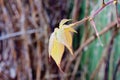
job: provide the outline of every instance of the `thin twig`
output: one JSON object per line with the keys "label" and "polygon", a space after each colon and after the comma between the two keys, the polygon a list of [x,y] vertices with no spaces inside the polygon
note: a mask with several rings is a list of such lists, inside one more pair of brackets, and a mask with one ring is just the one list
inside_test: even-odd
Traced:
{"label": "thin twig", "polygon": [[[105,61],[105,57],[107,56],[106,51],[108,51],[110,49],[111,46],[111,44],[115,36],[116,36],[117,33],[117,31],[116,32],[114,32],[114,34],[112,35],[111,39],[105,50],[103,51],[101,59],[99,60],[99,63],[97,65],[96,69],[93,71],[93,73],[92,73],[90,79],[93,80],[96,75],[101,67],[101,68],[102,64]],[[116,23],[117,24],[117,22]],[[115,26],[115,25],[114,26]],[[116,28],[116,27],[115,27]]]}
{"label": "thin twig", "polygon": [[[74,57],[71,59],[70,60],[66,65],[66,72],[68,70],[73,60],[74,61],[77,57],[78,56],[82,54],[82,50],[88,45],[96,39],[96,35],[91,36],[88,40],[84,41],[86,42],[79,46],[79,47],[74,53]],[[109,24],[109,25],[102,30],[99,34],[100,36],[104,34],[110,30],[110,29],[114,28],[115,24],[116,26],[116,21]]]}
{"label": "thin twig", "polygon": [[[0,40],[3,40],[12,38],[26,34],[22,31],[18,31],[20,32],[11,33],[4,35],[0,37]],[[39,32],[43,31],[40,29],[33,29],[31,30],[27,30],[26,33],[28,35]],[[42,37],[42,35],[39,36]]]}
{"label": "thin twig", "polygon": [[[86,39],[86,42],[79,47],[75,52],[74,55],[75,53],[74,59],[73,57],[73,61],[83,49],[84,47],[88,45],[93,41],[96,39],[96,35],[91,36],[87,41]],[[114,28],[115,24],[116,26],[116,21],[114,22],[112,22],[108,25],[102,30],[101,30],[99,34],[100,36],[107,32],[111,29]]]}
{"label": "thin twig", "polygon": [[[118,29],[117,28],[114,30],[110,41],[108,45],[107,52],[106,52],[106,56],[105,56],[106,57],[106,67],[105,67],[105,75],[104,75],[104,80],[108,80],[109,78],[108,78],[108,73],[109,73],[110,57],[111,56],[111,53],[113,48],[114,40],[118,32]],[[107,56],[107,57],[106,56]],[[105,59],[105,58],[104,58]]]}
{"label": "thin twig", "polygon": [[120,57],[119,60],[115,68],[115,70],[113,74],[113,80],[117,80],[116,79],[117,72],[120,66]]}
{"label": "thin twig", "polygon": [[[76,62],[74,68],[74,69],[71,76],[71,80],[74,80],[75,76],[76,72],[77,74],[77,69],[78,69],[81,57],[81,55],[79,55],[76,60]],[[82,39],[82,43],[84,43],[88,38],[89,34],[88,25],[88,21],[85,21],[85,22],[84,26],[85,24],[84,31],[83,37],[84,36]],[[89,14],[88,12],[89,10],[89,0],[86,0],[86,7],[85,12],[85,16],[86,18]]]}
{"label": "thin twig", "polygon": [[114,2],[114,0],[108,0],[110,1],[106,2],[107,3],[96,11],[90,16],[92,19],[99,13],[107,6]]}
{"label": "thin twig", "polygon": [[[40,34],[39,33],[35,33],[36,38],[37,42],[36,40],[37,44],[37,46],[35,52],[36,52],[35,56],[36,54],[36,60],[37,58],[36,65],[37,63],[36,68],[36,80],[40,80],[41,76],[41,65],[40,65],[42,61],[41,56],[41,45],[40,47],[41,41],[40,43],[39,36]],[[39,26],[37,24],[35,20],[35,12],[34,8],[35,10],[33,3],[34,3],[33,0],[29,0],[30,2],[31,7],[32,11],[31,14],[32,12],[32,19],[30,19],[31,23],[33,24],[36,29],[38,29]]]}
{"label": "thin twig", "polygon": [[79,11],[81,3],[81,0],[74,0],[74,7],[72,12],[72,16],[73,22],[76,22],[78,19],[79,15]]}
{"label": "thin twig", "polygon": [[[89,23],[88,22],[90,21],[86,21],[84,25],[85,29],[84,27],[84,32],[83,36],[84,36],[82,40],[82,42],[83,42],[87,40],[90,34],[89,35],[90,32],[89,27]],[[86,7],[85,12],[85,16],[86,18],[89,14],[90,3],[89,0],[86,0]]]}
{"label": "thin twig", "polygon": [[27,38],[26,31],[25,20],[26,20],[25,16],[25,12],[24,14],[25,10],[22,5],[23,5],[21,1],[17,0],[17,2],[19,5],[21,11],[20,16],[20,21],[21,31],[26,34],[22,35],[21,34],[21,38],[25,39],[23,40],[24,48],[24,52],[23,53],[25,57],[25,61],[24,64],[26,64],[25,69],[28,74],[26,76],[29,76],[27,78],[29,79],[27,80],[32,80],[33,75],[32,74],[31,63],[29,50],[28,43],[29,42]]}
{"label": "thin twig", "polygon": [[[42,3],[44,1],[42,0],[36,0],[35,3],[37,6],[37,8],[39,13],[39,17],[41,20],[40,21],[40,26],[44,26],[42,28],[43,32],[42,30],[44,37],[45,41],[44,39],[44,46],[45,50],[44,48],[45,62],[46,67],[47,65],[46,73],[44,74],[49,75],[50,69],[49,71],[48,58],[48,53],[47,49],[48,51],[48,47],[49,33],[48,35],[49,28],[49,24],[47,19],[48,15],[47,15]],[[38,3],[39,3],[39,4],[38,5]],[[42,18],[43,19],[41,19],[41,18]],[[50,80],[50,79],[49,78],[49,80]]]}

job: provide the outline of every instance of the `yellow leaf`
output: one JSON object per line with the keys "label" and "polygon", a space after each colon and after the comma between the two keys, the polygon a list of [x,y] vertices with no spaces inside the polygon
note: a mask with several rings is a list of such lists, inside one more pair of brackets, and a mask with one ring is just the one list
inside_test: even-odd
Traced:
{"label": "yellow leaf", "polygon": [[55,36],[55,35],[56,34],[52,33],[49,40],[49,49],[48,47],[49,51],[49,56],[50,58],[51,54],[54,42]]}
{"label": "yellow leaf", "polygon": [[52,57],[55,61],[58,66],[59,66],[63,55],[64,49],[64,45],[60,43],[55,39],[54,41],[52,50],[51,55]]}
{"label": "yellow leaf", "polygon": [[59,42],[65,45],[68,49],[73,56],[72,45],[72,34],[70,32],[63,29],[59,29],[57,32],[56,36]]}
{"label": "yellow leaf", "polygon": [[55,28],[54,32],[51,34],[49,41],[49,56],[51,56],[54,60],[61,71],[60,64],[64,51],[64,46],[68,49],[71,54],[73,55],[72,46],[72,32],[76,32],[72,27],[73,25],[74,27],[73,23],[71,27],[71,24],[70,25],[66,25],[64,24],[72,19],[64,19],[60,22],[59,27],[60,28]]}
{"label": "yellow leaf", "polygon": [[73,20],[71,19],[65,19],[61,20],[61,21],[59,25],[59,28],[63,28],[61,27],[67,22]]}
{"label": "yellow leaf", "polygon": [[64,49],[64,45],[57,41],[57,40],[55,36],[55,31],[53,34],[52,32],[49,42],[49,54],[54,60],[59,68],[60,68],[60,63],[63,55]]}
{"label": "yellow leaf", "polygon": [[[70,32],[64,31],[65,36],[66,40],[66,45],[65,45],[73,56],[72,45],[72,36]],[[67,46],[67,44],[68,44],[68,45]]]}
{"label": "yellow leaf", "polygon": [[63,29],[68,31],[77,33],[72,27],[76,24],[74,23],[68,25],[66,25],[64,24],[72,19],[64,19],[60,22],[59,27],[61,29]]}
{"label": "yellow leaf", "polygon": [[69,32],[73,32],[77,33],[73,28],[70,27],[68,28],[63,29]]}

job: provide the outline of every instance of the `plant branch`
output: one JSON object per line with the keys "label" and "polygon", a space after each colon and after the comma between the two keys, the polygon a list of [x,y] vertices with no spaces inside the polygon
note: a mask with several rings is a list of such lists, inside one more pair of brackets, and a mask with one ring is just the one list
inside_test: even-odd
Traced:
{"label": "plant branch", "polygon": [[74,0],[74,8],[73,6],[72,16],[73,22],[76,22],[78,20],[80,7],[81,3],[82,0]]}
{"label": "plant branch", "polygon": [[[22,31],[17,32],[4,35],[0,37],[0,40],[3,40],[15,37],[20,36],[26,34]],[[39,32],[41,32],[41,29],[35,29],[31,30],[27,30],[26,33],[27,34],[31,34]]]}
{"label": "plant branch", "polygon": [[[105,8],[103,7],[105,7],[114,1],[115,0],[111,0],[107,2],[105,6],[103,6],[100,8],[94,13],[92,13],[94,14],[88,17],[83,18],[83,19],[72,24],[72,26],[77,26],[83,23],[88,20],[88,19],[93,18],[103,9]],[[9,38],[19,36],[23,34],[25,34],[21,32],[18,32],[10,34],[0,37],[0,40],[8,39]],[[39,30],[33,31],[32,30],[28,32],[28,34],[32,34],[32,33],[39,32]],[[29,32],[30,32],[30,33],[29,33]]]}
{"label": "plant branch", "polygon": [[[97,34],[94,35],[87,40],[86,41],[86,42],[79,47],[75,52],[75,56],[74,56],[73,60],[78,56],[79,52],[81,52],[83,49],[85,47],[95,40],[97,36],[95,35]],[[115,24],[116,26],[116,21],[114,22],[112,22],[102,30],[99,34],[100,36],[104,34],[110,30],[110,29],[114,28]]]}
{"label": "plant branch", "polygon": [[105,7],[114,2],[114,0],[110,0],[100,8],[95,12],[92,14],[90,18],[92,18],[92,19],[105,8]]}
{"label": "plant branch", "polygon": [[113,74],[113,80],[116,80],[116,75],[118,70],[120,66],[120,58],[115,68],[115,70]]}
{"label": "plant branch", "polygon": [[[104,62],[105,61],[106,62],[106,66],[105,66],[105,74],[104,74],[104,80],[108,80],[109,79],[108,76],[109,76],[109,65],[110,65],[110,59],[111,57],[110,57],[111,56],[111,53],[113,48],[114,40],[118,32],[118,29],[116,27],[115,30],[114,30],[111,38],[109,44],[108,44],[107,50],[106,50],[107,52],[105,52],[105,54],[106,56],[102,57]],[[104,60],[105,59],[105,60]],[[101,66],[101,65],[100,65]]]}
{"label": "plant branch", "polygon": [[[78,57],[76,56],[82,55],[82,51],[85,47],[91,43],[97,38],[96,34],[95,34],[88,39],[80,46],[79,47],[74,53],[74,57],[70,59],[71,60],[67,63],[66,67],[66,71],[67,73],[67,68],[68,70],[72,62],[73,61]],[[118,23],[115,21],[113,22],[112,22],[102,30],[99,34],[100,36],[104,34],[113,28],[114,28],[114,26]]]}
{"label": "plant branch", "polygon": [[[96,75],[101,67],[102,63],[104,62],[107,55],[108,54],[111,52],[110,49],[112,46],[114,37],[115,37],[118,32],[119,31],[114,31],[114,32],[109,43],[105,49],[104,50],[102,54],[102,55],[101,59],[100,59],[98,64],[97,64],[96,68],[91,75],[90,79],[93,80]],[[116,23],[117,25],[117,22]],[[116,28],[116,27],[115,26],[115,28]],[[108,53],[108,51],[109,51],[109,52]],[[106,55],[106,53],[107,53],[107,54]]]}

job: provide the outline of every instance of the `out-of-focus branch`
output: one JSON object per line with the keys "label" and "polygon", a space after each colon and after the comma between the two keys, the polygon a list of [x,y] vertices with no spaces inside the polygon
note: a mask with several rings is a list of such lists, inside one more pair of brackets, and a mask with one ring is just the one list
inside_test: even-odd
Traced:
{"label": "out-of-focus branch", "polygon": [[73,22],[77,21],[78,20],[79,12],[81,1],[82,0],[74,0],[74,5],[72,15]]}
{"label": "out-of-focus branch", "polygon": [[92,19],[99,13],[107,6],[114,2],[114,0],[110,0],[105,4],[92,14],[90,18],[92,18]]}
{"label": "out-of-focus branch", "polygon": [[[108,79],[109,71],[110,59],[111,53],[113,48],[114,40],[118,32],[118,29],[116,27],[115,30],[114,30],[111,38],[105,53],[103,53],[107,56],[102,57],[103,59],[106,63],[105,72],[104,76],[104,80],[108,80],[109,78]],[[104,60],[105,59],[107,60]],[[100,66],[101,66],[101,65],[100,64]]]}
{"label": "out-of-focus branch", "polygon": [[[84,42],[82,45],[79,46],[79,48],[74,52],[74,57],[72,59],[70,59],[70,61],[66,64],[66,71],[67,71],[67,69],[69,69],[70,66],[73,60],[74,61],[77,57],[82,55],[82,51],[88,45],[92,42],[98,37],[95,34]],[[104,34],[113,28],[114,28],[115,25],[118,23],[116,21],[115,22],[111,22],[108,26],[104,28],[104,29],[99,33],[100,36]],[[80,61],[80,60],[79,60]],[[79,62],[80,63],[80,62]],[[76,69],[77,70],[77,69]],[[75,73],[75,72],[74,73]]]}
{"label": "out-of-focus branch", "polygon": [[[87,40],[86,41],[86,42],[81,45],[75,52],[74,55],[75,53],[74,59],[73,57],[73,61],[83,49],[85,47],[90,44],[90,43],[96,39],[96,34],[94,35]],[[110,29],[114,28],[115,24],[116,26],[116,21],[114,22],[112,22],[102,30],[99,34],[100,36],[104,34],[110,30]]]}
{"label": "out-of-focus branch", "polygon": [[[110,41],[106,48],[103,52],[102,56],[96,68],[93,72],[91,76],[91,80],[93,80],[96,75],[101,67],[102,63],[104,62],[106,57],[107,57],[107,53],[108,55],[108,59],[109,59],[110,58],[110,54],[112,49],[114,39],[116,36],[118,32],[119,31],[115,29]],[[104,78],[106,80],[107,80],[108,77],[107,78],[108,73],[107,75],[108,70],[107,72],[108,69],[109,61],[110,60],[107,60],[107,61],[105,72],[106,77],[105,75]],[[117,25],[117,22],[116,23]]]}
{"label": "out-of-focus branch", "polygon": [[[0,40],[3,40],[16,37],[19,36],[24,35],[25,33],[21,31],[17,32],[4,35],[0,37]],[[27,30],[26,33],[27,34],[30,35],[28,34],[38,33],[36,32],[41,32],[41,29],[34,29],[30,30]],[[39,36],[42,37],[42,35]]]}
{"label": "out-of-focus branch", "polygon": [[[90,31],[89,32],[89,27],[88,23],[89,25],[88,21],[89,23],[88,19],[86,22],[85,20],[84,27],[84,32],[82,40],[82,44],[83,43],[88,39]],[[73,72],[71,78],[71,80],[74,80],[75,76],[76,72],[77,74],[77,69],[78,69],[81,56],[80,56],[78,57],[77,57],[76,61]],[[84,1],[86,2],[85,5],[86,5],[85,12],[85,17],[89,16],[89,10],[90,4],[89,0]],[[87,74],[85,73],[80,76]]]}
{"label": "out-of-focus branch", "polygon": [[118,70],[120,66],[120,58],[115,68],[115,70],[113,74],[113,80],[116,80],[116,75]]}
{"label": "out-of-focus branch", "polygon": [[[95,69],[91,75],[90,79],[93,80],[100,69],[102,65],[102,64],[105,60],[108,54],[109,57],[112,49],[114,39],[116,36],[118,32],[118,29],[116,32],[116,29],[115,29],[113,34],[110,40],[110,41],[107,46],[103,52],[102,56],[98,64],[97,65],[96,69]],[[106,64],[106,72],[105,70],[106,76],[105,75],[104,79],[107,80],[106,78],[108,78],[107,75],[108,64]],[[117,22],[116,23],[117,25]],[[116,27],[115,26],[115,28],[116,28]]]}
{"label": "out-of-focus branch", "polygon": [[[84,25],[85,29],[84,27],[84,35],[83,33],[84,38],[83,38],[82,42],[86,41],[88,39],[90,31],[89,28],[89,23],[88,22],[90,21],[86,21]],[[86,7],[85,12],[85,16],[86,18],[89,14],[90,3],[89,0],[86,0]]]}
{"label": "out-of-focus branch", "polygon": [[[39,80],[41,76],[41,65],[40,65],[42,60],[41,57],[41,45],[40,47],[41,41],[40,43],[39,36],[40,34],[39,33],[35,33],[36,38],[37,42],[36,40],[37,44],[37,46],[35,52],[36,52],[35,56],[36,54],[36,60],[37,58],[36,65],[36,80]],[[33,0],[29,0],[32,12],[31,11],[32,15],[32,19],[30,19],[31,23],[33,24],[36,29],[38,29],[39,26],[38,25],[35,20],[36,20],[36,16],[35,18],[36,15],[34,5],[33,3],[35,2]]]}
{"label": "out-of-focus branch", "polygon": [[[24,61],[25,65],[26,64],[25,68],[27,73],[28,73],[27,76],[28,76],[28,80],[32,80],[33,74],[32,76],[31,62],[29,50],[29,47],[28,42],[29,42],[28,37],[26,34],[26,28],[25,23],[26,18],[25,15],[25,9],[23,7],[23,3],[19,0],[17,0],[17,4],[19,5],[20,15],[19,23],[21,27],[20,26],[20,30],[24,33],[25,33],[25,34],[21,35],[21,38],[25,40],[23,40],[24,47],[22,48],[24,48],[24,52],[23,52],[25,60]],[[19,75],[19,77],[20,77],[20,76]]]}

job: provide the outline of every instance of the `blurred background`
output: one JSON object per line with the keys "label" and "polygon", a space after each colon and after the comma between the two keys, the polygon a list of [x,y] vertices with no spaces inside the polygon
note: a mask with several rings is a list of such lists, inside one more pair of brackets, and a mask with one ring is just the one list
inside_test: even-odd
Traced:
{"label": "blurred background", "polygon": [[[70,55],[68,50],[66,49],[63,56],[61,64],[61,67],[64,72],[64,74],[60,72],[57,66],[52,58],[49,58],[48,51],[48,43],[50,35],[54,30],[54,28],[59,26],[59,22],[64,18],[71,19],[75,22],[80,20],[90,15],[100,8],[102,3],[102,0],[0,0],[0,80],[91,80],[120,80],[120,36],[119,29],[115,27],[110,29],[100,36],[102,43],[105,45],[102,47],[99,42],[98,39],[93,39],[90,43],[85,46],[81,47],[88,40],[95,34],[94,29],[91,27],[89,22],[87,21],[81,25],[77,26],[76,29],[78,33],[77,34],[73,34],[73,51],[78,54],[75,59],[71,58],[74,57]],[[99,32],[101,31],[109,25],[115,24],[116,18],[116,14],[115,5],[112,4],[103,9],[104,10],[95,17],[95,23],[97,28]],[[120,2],[117,7],[118,7],[118,11],[120,15]],[[110,0],[105,0],[106,3]]]}

